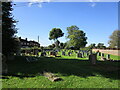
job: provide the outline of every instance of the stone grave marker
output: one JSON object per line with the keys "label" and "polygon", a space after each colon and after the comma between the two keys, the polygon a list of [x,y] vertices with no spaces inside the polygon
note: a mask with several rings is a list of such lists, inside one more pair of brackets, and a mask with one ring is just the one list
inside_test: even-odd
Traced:
{"label": "stone grave marker", "polygon": [[101,56],[104,57],[104,53],[102,53]]}
{"label": "stone grave marker", "polygon": [[97,60],[97,55],[96,54],[92,54],[90,55],[89,56],[89,60],[91,63],[91,64],[95,65]]}
{"label": "stone grave marker", "polygon": [[109,60],[110,60],[110,54],[108,54],[107,56],[106,54],[106,59]]}
{"label": "stone grave marker", "polygon": [[77,53],[77,58],[82,58],[82,54],[81,53]]}
{"label": "stone grave marker", "polygon": [[101,52],[98,52],[98,56],[101,56]]}
{"label": "stone grave marker", "polygon": [[65,54],[66,56],[65,51],[63,51],[62,54],[63,55],[65,56]]}
{"label": "stone grave marker", "polygon": [[82,52],[82,57],[84,57],[84,52]]}
{"label": "stone grave marker", "polygon": [[68,56],[71,56],[71,52],[68,52]]}

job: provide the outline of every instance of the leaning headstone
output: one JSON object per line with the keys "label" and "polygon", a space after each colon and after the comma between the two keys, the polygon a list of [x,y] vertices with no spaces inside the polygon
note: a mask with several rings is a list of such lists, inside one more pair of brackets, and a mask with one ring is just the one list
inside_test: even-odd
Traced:
{"label": "leaning headstone", "polygon": [[89,55],[89,60],[94,66],[96,63],[97,59],[97,55],[96,54],[93,54]]}

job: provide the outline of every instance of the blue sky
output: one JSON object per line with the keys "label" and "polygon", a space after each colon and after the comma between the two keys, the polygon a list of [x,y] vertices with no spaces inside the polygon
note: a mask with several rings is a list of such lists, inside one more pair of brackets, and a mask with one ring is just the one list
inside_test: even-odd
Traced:
{"label": "blue sky", "polygon": [[[64,37],[59,38],[60,42],[66,42],[67,40],[65,37],[67,34],[66,28],[72,25],[76,25],[77,26],[86,33],[88,45],[92,43],[103,43],[107,46],[108,46],[107,42],[108,44],[109,37],[112,33],[114,30],[118,29],[118,3],[116,2],[99,2],[95,3],[85,2],[56,2],[44,3],[43,2],[42,7],[38,7],[38,5],[33,5],[30,7],[26,6],[22,6],[22,3],[18,2],[17,3],[17,4],[13,11],[14,18],[20,22],[17,23],[18,33],[17,35],[22,37],[23,38],[28,38],[28,40],[36,40],[37,42],[38,34],[40,38],[40,42],[41,46],[46,46],[52,44],[53,42],[48,39],[49,37],[49,33],[52,28],[61,28],[64,33],[65,33]],[[21,7],[17,7],[17,5],[19,6]]]}

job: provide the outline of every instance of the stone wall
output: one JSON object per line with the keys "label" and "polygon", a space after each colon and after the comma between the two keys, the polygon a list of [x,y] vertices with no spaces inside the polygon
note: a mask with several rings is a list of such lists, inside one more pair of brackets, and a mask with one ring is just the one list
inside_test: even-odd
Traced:
{"label": "stone wall", "polygon": [[91,50],[95,52],[99,50],[99,52],[106,53],[106,54],[110,54],[120,56],[120,50],[110,50],[104,49],[106,50],[102,49],[93,49]]}

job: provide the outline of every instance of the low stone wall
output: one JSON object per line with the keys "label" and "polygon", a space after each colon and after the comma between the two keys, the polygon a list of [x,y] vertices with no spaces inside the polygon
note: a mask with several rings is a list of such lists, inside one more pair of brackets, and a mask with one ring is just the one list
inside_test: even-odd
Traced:
{"label": "low stone wall", "polygon": [[91,50],[95,52],[99,50],[99,52],[109,54],[120,56],[120,50],[109,50],[105,49],[107,50],[101,49],[93,49]]}

